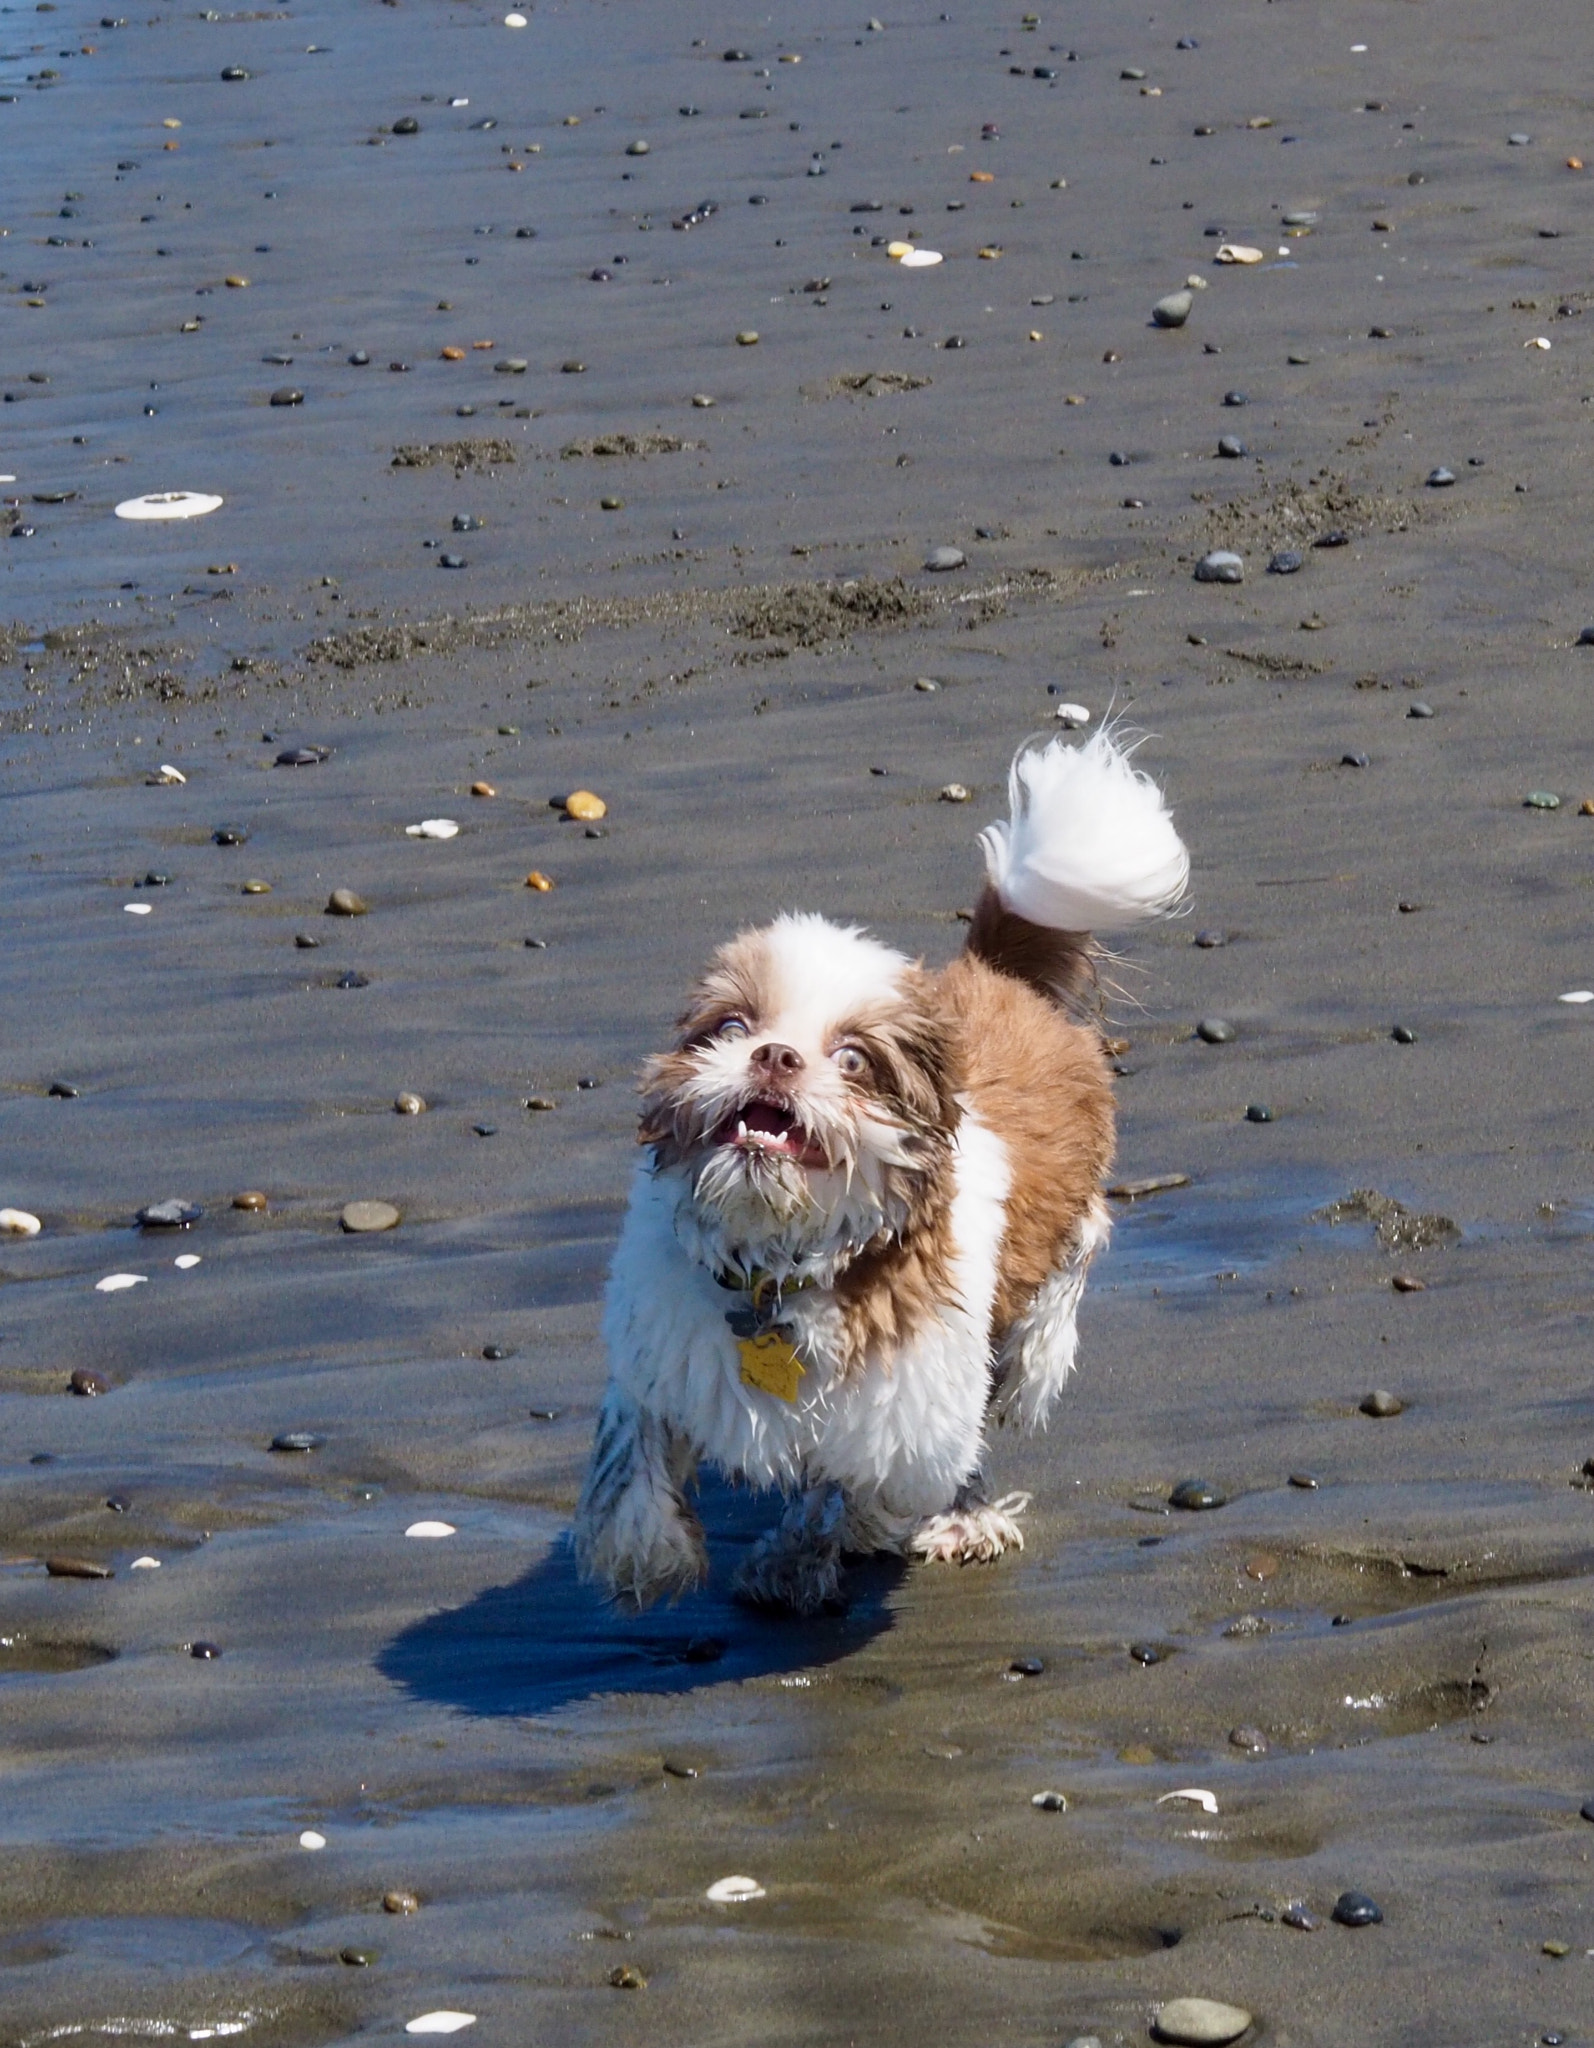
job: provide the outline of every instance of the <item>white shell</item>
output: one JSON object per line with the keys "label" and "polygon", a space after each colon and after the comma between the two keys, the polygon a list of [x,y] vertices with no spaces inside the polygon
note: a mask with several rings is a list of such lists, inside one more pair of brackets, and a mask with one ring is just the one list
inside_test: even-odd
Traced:
{"label": "white shell", "polygon": [[128,1569],[161,1569],[161,1561],[151,1556],[146,1555],[134,1559]]}
{"label": "white shell", "polygon": [[[407,2034],[450,2034],[461,2030],[475,2023],[477,2015],[449,2010],[438,2010],[423,2014],[406,2023],[405,2030]],[[509,21],[514,24],[518,18],[511,16]]]}
{"label": "white shell", "polygon": [[162,763],[151,781],[158,784],[169,785],[186,785],[186,775],[172,765]]}
{"label": "white shell", "polygon": [[42,1227],[39,1218],[24,1210],[7,1207],[0,1210],[0,1233],[25,1237],[37,1235]]}
{"label": "white shell", "polygon": [[1219,1809],[1215,1795],[1209,1791],[1201,1788],[1181,1788],[1160,1796],[1155,1803],[1159,1805],[1173,1801],[1194,1803],[1209,1815],[1216,1815]]}
{"label": "white shell", "polygon": [[95,1284],[95,1291],[109,1294],[124,1291],[142,1284],[146,1284],[148,1276],[125,1273],[114,1273],[103,1278]]}
{"label": "white shell", "polygon": [[1075,703],[1063,703],[1058,706],[1055,713],[1056,720],[1069,729],[1090,724],[1092,714],[1088,707]]}
{"label": "white shell", "polygon": [[[527,17],[517,12],[511,12],[504,17],[504,25],[512,29],[523,28],[527,26]],[[409,2031],[426,2031],[431,2029],[420,2029],[416,2026],[412,2026]]]}
{"label": "white shell", "polygon": [[766,1897],[765,1889],[753,1878],[740,1875],[732,1875],[719,1880],[709,1886],[705,1895],[709,1901],[718,1904],[740,1903]]}
{"label": "white shell", "polygon": [[221,496],[189,491],[151,493],[123,501],[115,507],[116,517],[133,521],[160,521],[192,518],[209,514],[220,508],[224,501]]}
{"label": "white shell", "polygon": [[1573,1004],[1583,1004],[1594,1002],[1594,990],[1573,990],[1562,994],[1556,999],[1562,1003]]}
{"label": "white shell", "polygon": [[151,914],[153,906],[145,903],[130,903],[123,906],[125,913],[137,916],[146,916]]}
{"label": "white shell", "polygon": [[409,1525],[405,1530],[406,1537],[426,1539],[445,1538],[457,1532],[454,1526],[439,1520],[422,1520]]}
{"label": "white shell", "polygon": [[1262,262],[1264,258],[1264,251],[1245,245],[1222,243],[1217,251],[1214,259],[1217,263],[1227,265],[1249,265]]}
{"label": "white shell", "polygon": [[306,1830],[299,1836],[299,1845],[304,1849],[313,1851],[324,1849],[327,1845],[325,1836],[314,1830]]}
{"label": "white shell", "polygon": [[1546,351],[1550,350],[1552,346],[1550,339],[1542,336],[1537,336],[1524,343],[1524,346]]}
{"label": "white shell", "polygon": [[901,268],[906,269],[937,266],[943,262],[943,255],[939,252],[924,248],[911,248],[900,260]]}
{"label": "white shell", "polygon": [[176,1257],[173,1262],[177,1270],[188,1271],[201,1264],[201,1256],[193,1253],[185,1253]]}
{"label": "white shell", "polygon": [[460,828],[456,821],[440,817],[423,820],[419,823],[405,827],[407,836],[436,840],[447,840],[457,836]]}

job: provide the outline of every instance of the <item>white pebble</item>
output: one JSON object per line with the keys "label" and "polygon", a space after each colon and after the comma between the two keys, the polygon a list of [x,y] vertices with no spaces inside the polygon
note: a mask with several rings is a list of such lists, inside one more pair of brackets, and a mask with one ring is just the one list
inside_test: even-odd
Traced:
{"label": "white pebble", "polygon": [[1563,993],[1557,999],[1563,1003],[1579,1005],[1594,1002],[1594,990],[1574,990]]}
{"label": "white pebble", "polygon": [[1216,263],[1224,265],[1252,265],[1264,261],[1264,251],[1245,245],[1224,243],[1219,246],[1214,259]]}
{"label": "white pebble", "polygon": [[461,97],[457,96],[450,99],[449,103],[451,108],[462,108],[467,107],[470,103],[468,97]]}
{"label": "white pebble", "polygon": [[179,1271],[189,1271],[201,1263],[200,1255],[189,1253],[176,1256],[173,1263]]}
{"label": "white pebble", "polygon": [[313,1830],[305,1830],[299,1837],[299,1844],[304,1850],[315,1851],[323,1849],[327,1846],[326,1837],[317,1831]]}
{"label": "white pebble", "polygon": [[0,1234],[19,1236],[33,1236],[38,1234],[42,1226],[39,1218],[23,1210],[9,1207],[0,1209]]}
{"label": "white pebble", "polygon": [[[473,2014],[448,2010],[438,2010],[423,2014],[405,2024],[405,2032],[411,2034],[450,2034],[461,2030],[475,2023],[477,2017]],[[507,19],[513,24],[524,25],[522,18],[512,16]]]}
{"label": "white pebble", "polygon": [[444,1538],[456,1533],[455,1527],[445,1522],[436,1520],[422,1520],[409,1525],[404,1532],[406,1537],[426,1539]]}
{"label": "white pebble", "polygon": [[767,1896],[764,1889],[753,1877],[733,1875],[718,1880],[707,1888],[706,1895],[709,1901],[719,1904],[738,1903],[759,1899]]}
{"label": "white pebble", "polygon": [[[504,17],[504,25],[512,29],[520,29],[527,26],[527,17],[517,12],[511,12]],[[410,2031],[423,2030],[413,2026]]]}
{"label": "white pebble", "polygon": [[941,253],[930,249],[917,247],[911,249],[900,258],[900,267],[905,269],[936,266],[944,261]]}
{"label": "white pebble", "polygon": [[184,773],[171,764],[161,763],[157,771],[157,778],[161,783],[169,785],[185,785],[187,779]]}
{"label": "white pebble", "polygon": [[161,1569],[161,1560],[152,1556],[144,1555],[133,1560],[129,1568],[141,1570],[156,1569]]}
{"label": "white pebble", "polygon": [[1181,1788],[1160,1796],[1155,1803],[1159,1805],[1173,1801],[1193,1803],[1200,1806],[1203,1811],[1210,1815],[1216,1815],[1219,1809],[1215,1795],[1209,1791],[1201,1788]]}
{"label": "white pebble", "polygon": [[153,906],[143,903],[130,903],[123,906],[126,913],[138,916],[146,916],[150,914]]}
{"label": "white pebble", "polygon": [[1552,346],[1551,340],[1546,337],[1540,336],[1532,338],[1524,343],[1524,347],[1529,347],[1544,351],[1550,350]]}
{"label": "white pebble", "polygon": [[1359,43],[1351,46],[1350,45],[1351,53],[1356,54],[1366,53],[1369,46],[1364,43]]}
{"label": "white pebble", "polygon": [[147,1276],[125,1273],[114,1273],[103,1278],[95,1284],[95,1291],[109,1294],[124,1291],[142,1284],[147,1284]]}
{"label": "white pebble", "polygon": [[187,491],[147,494],[121,502],[115,506],[115,516],[125,520],[140,521],[184,519],[206,515],[221,507],[224,501],[221,496]]}
{"label": "white pebble", "polygon": [[439,817],[425,820],[405,828],[407,836],[438,840],[447,840],[457,836],[460,828],[456,821]]}
{"label": "white pebble", "polygon": [[1089,724],[1092,714],[1088,708],[1076,703],[1063,703],[1057,707],[1055,718],[1068,729]]}

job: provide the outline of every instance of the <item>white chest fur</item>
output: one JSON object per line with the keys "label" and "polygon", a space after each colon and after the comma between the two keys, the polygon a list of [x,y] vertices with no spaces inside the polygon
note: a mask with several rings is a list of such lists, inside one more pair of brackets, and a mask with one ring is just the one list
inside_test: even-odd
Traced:
{"label": "white chest fur", "polygon": [[681,1247],[674,1220],[686,1188],[678,1176],[639,1171],[611,1273],[603,1322],[613,1381],[634,1403],[677,1428],[705,1459],[752,1483],[787,1489],[829,1480],[894,1515],[923,1515],[943,1509],[978,1462],[989,1386],[989,1328],[1010,1176],[1005,1149],[995,1134],[965,1110],[955,1142],[951,1292],[934,1317],[908,1341],[843,1377],[836,1358],[839,1311],[832,1295],[818,1288],[789,1297],[787,1322],[806,1365],[795,1403],[743,1383],[739,1350],[725,1313],[736,1301]]}

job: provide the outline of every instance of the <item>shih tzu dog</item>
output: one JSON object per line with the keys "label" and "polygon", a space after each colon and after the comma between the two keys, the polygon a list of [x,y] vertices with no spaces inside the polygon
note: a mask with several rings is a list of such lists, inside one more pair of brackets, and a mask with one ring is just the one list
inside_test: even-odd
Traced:
{"label": "shih tzu dog", "polygon": [[707,1576],[705,1536],[687,1497],[699,1461],[788,1497],[780,1525],[756,1543],[737,1577],[742,1598],[811,1614],[836,1596],[843,1554],[884,1551],[942,1561],[989,1561],[1022,1544],[1023,1495],[988,1500],[981,1475],[988,1421],[1043,1427],[1076,1360],[1075,1319],[1089,1264],[1110,1233],[1100,1185],[1114,1148],[1114,1102],[1101,1032],[1092,1021],[1097,933],[1170,912],[1185,893],[1189,860],[1158,788],[1105,728],[1079,747],[1060,741],[1019,753],[1010,773],[1010,818],[980,836],[988,876],[960,956],[937,974],[855,928],[790,913],[723,946],[694,992],[673,1047],[644,1066],[639,1140],[645,1148],[609,1280],[603,1324],[611,1369],[573,1536],[582,1573],[636,1606],[689,1589]]}

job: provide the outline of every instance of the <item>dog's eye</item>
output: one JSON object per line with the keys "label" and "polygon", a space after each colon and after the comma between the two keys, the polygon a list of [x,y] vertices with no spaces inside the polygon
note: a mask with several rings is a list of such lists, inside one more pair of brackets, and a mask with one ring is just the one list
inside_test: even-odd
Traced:
{"label": "dog's eye", "polygon": [[868,1074],[870,1064],[866,1054],[855,1045],[843,1044],[835,1049],[831,1057],[839,1071],[846,1077],[856,1079]]}
{"label": "dog's eye", "polygon": [[727,1018],[720,1024],[716,1035],[723,1039],[743,1038],[749,1035],[749,1025],[741,1016],[732,1016]]}

